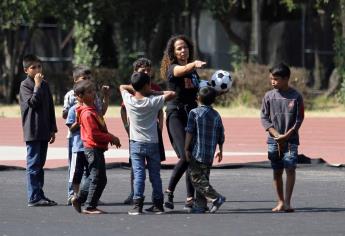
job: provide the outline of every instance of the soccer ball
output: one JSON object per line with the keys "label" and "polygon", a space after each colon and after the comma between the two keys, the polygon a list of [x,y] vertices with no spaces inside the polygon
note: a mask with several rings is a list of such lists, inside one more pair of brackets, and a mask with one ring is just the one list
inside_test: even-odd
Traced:
{"label": "soccer ball", "polygon": [[233,80],[229,72],[222,70],[218,70],[212,75],[210,83],[211,87],[212,87],[219,92],[223,92],[228,90],[231,88]]}
{"label": "soccer ball", "polygon": [[204,80],[200,80],[199,85],[199,89],[203,88],[204,87],[211,86],[209,82],[210,81]]}

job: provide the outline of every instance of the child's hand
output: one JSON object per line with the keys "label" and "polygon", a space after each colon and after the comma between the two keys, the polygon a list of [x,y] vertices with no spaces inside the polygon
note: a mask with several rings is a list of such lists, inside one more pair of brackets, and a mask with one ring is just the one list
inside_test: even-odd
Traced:
{"label": "child's hand", "polygon": [[102,88],[101,88],[104,95],[105,96],[109,96],[109,86],[107,85],[103,85]]}
{"label": "child's hand", "polygon": [[217,152],[216,156],[215,157],[217,160],[218,158],[218,163],[220,163],[222,161],[223,157],[222,152]]}
{"label": "child's hand", "polygon": [[120,148],[121,146],[119,138],[111,134],[110,135],[112,136],[112,140],[111,143],[110,141],[111,145],[115,145],[117,147],[115,148]]}
{"label": "child's hand", "polygon": [[39,73],[37,73],[34,78],[36,88],[37,86],[38,88],[41,84],[43,80],[43,76],[44,78],[43,74]]}

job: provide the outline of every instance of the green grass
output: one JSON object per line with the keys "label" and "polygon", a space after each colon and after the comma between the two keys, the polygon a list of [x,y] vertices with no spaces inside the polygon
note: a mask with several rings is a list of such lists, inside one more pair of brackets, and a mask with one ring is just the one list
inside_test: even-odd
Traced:
{"label": "green grass", "polygon": [[[322,103],[318,100],[317,105],[315,105],[313,110],[306,110],[306,117],[345,117],[345,106],[333,103]],[[259,108],[253,108],[237,105],[239,106],[221,107],[215,107],[218,112],[224,117],[260,117],[260,112]],[[19,105],[0,105],[0,117],[4,118],[15,117],[20,117],[20,110]],[[106,117],[120,117],[120,106],[110,106],[107,112]],[[55,106],[56,117],[61,117],[62,111],[62,106]]]}

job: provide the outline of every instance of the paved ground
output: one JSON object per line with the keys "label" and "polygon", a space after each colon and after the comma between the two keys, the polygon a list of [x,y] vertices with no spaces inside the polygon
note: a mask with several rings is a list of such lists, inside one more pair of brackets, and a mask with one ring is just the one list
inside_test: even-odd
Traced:
{"label": "paved ground", "polygon": [[[271,213],[271,208],[275,205],[275,200],[271,182],[272,174],[267,162],[258,166],[248,165],[242,168],[224,169],[214,169],[211,174],[211,181],[216,189],[227,197],[227,201],[216,215],[207,214],[195,215],[187,214],[182,210],[185,193],[184,181],[180,182],[176,191],[176,209],[160,216],[153,215],[131,216],[127,214],[128,206],[121,205],[128,192],[128,181],[129,171],[125,169],[115,168],[107,170],[108,183],[102,198],[106,205],[99,207],[110,214],[98,216],[81,215],[75,212],[73,208],[65,205],[65,195],[66,169],[47,170],[45,174],[46,178],[45,193],[51,198],[57,201],[60,205],[53,207],[42,207],[30,208],[26,206],[25,181],[25,170],[14,170],[0,171],[1,190],[0,195],[0,236],[43,235],[81,235],[85,236],[106,235],[135,235],[148,236],[163,235],[167,236],[174,235],[236,235],[263,235],[267,236],[284,235],[303,235],[322,236],[345,235],[344,169],[322,165],[300,165],[297,175],[297,181],[293,198],[293,204],[296,209],[296,213]],[[162,170],[163,185],[166,187],[172,170]],[[147,182],[146,195],[146,200],[149,204],[151,188]]]}

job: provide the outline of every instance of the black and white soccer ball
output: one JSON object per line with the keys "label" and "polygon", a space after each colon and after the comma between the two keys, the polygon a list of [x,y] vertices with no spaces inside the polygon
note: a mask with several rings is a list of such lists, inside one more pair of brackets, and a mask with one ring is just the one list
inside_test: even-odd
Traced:
{"label": "black and white soccer ball", "polygon": [[231,76],[229,72],[222,70],[219,70],[215,71],[211,78],[210,83],[211,87],[212,87],[219,92],[224,92],[229,90],[232,86],[233,81]]}
{"label": "black and white soccer ball", "polygon": [[199,89],[200,89],[204,87],[211,86],[210,82],[206,80],[200,80],[199,85]]}

